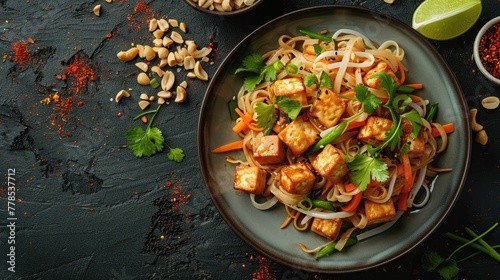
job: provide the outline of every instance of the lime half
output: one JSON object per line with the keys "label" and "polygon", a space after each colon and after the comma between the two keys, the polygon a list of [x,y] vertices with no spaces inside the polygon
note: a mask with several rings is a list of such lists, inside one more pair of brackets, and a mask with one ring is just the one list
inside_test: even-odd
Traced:
{"label": "lime half", "polygon": [[413,14],[412,27],[425,37],[436,40],[445,40],[454,38],[464,33],[471,28],[478,19],[482,10],[482,5],[481,0],[426,0],[419,5]]}

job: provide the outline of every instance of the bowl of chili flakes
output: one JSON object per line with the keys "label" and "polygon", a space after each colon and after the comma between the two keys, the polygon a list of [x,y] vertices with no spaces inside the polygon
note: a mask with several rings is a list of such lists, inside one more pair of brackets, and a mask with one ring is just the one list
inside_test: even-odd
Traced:
{"label": "bowl of chili flakes", "polygon": [[473,56],[476,64],[481,73],[489,80],[495,84],[500,85],[500,16],[492,19],[485,24],[480,30],[476,36],[473,47]]}

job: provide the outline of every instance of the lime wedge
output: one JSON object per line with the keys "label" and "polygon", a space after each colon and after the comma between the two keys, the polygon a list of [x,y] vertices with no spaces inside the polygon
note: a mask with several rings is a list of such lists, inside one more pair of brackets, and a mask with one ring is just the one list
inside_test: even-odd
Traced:
{"label": "lime wedge", "polygon": [[436,40],[445,40],[454,38],[464,33],[472,27],[480,16],[482,8],[481,0],[426,0],[419,5],[413,14],[412,27],[425,37]]}

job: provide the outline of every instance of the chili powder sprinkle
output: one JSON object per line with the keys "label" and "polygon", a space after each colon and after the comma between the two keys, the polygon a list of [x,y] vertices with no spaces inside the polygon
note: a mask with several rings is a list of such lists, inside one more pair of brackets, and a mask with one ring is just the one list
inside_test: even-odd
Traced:
{"label": "chili powder sprinkle", "polygon": [[25,42],[13,42],[12,46],[13,52],[14,50],[13,58],[15,63],[22,66],[26,66],[32,59],[32,55],[30,54],[28,50],[27,45]]}
{"label": "chili powder sprinkle", "polygon": [[483,65],[488,72],[496,78],[500,79],[500,23],[497,23],[486,30],[485,34],[481,38],[479,44],[479,54]]}

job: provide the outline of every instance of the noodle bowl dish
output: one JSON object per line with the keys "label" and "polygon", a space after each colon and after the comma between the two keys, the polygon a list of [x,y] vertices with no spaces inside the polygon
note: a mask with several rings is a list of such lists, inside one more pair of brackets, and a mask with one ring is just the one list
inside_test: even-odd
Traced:
{"label": "noodle bowl dish", "polygon": [[468,115],[461,91],[453,75],[437,52],[421,37],[399,21],[360,8],[327,6],[306,9],[289,14],[270,22],[245,38],[223,62],[210,84],[201,110],[198,141],[201,171],[212,199],[224,219],[243,240],[260,252],[283,264],[311,271],[331,273],[357,271],[380,265],[398,257],[415,247],[437,228],[449,213],[460,193],[467,172],[470,149]]}

